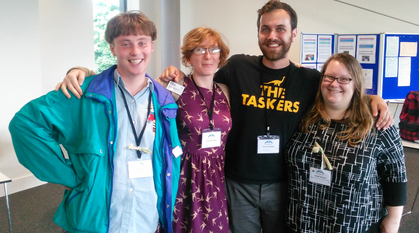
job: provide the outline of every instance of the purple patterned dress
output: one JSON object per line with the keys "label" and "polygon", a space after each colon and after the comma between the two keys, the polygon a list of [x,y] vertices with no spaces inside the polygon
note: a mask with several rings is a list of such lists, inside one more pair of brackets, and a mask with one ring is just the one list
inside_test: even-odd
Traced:
{"label": "purple patterned dress", "polygon": [[196,87],[190,78],[185,78],[184,89],[183,93],[177,101],[179,107],[177,121],[180,141],[184,152],[181,163],[181,171],[177,196],[174,210],[173,231],[189,233],[190,232],[228,232],[228,219],[225,189],[224,169],[225,157],[225,144],[232,125],[230,113],[226,97],[218,85],[216,87],[213,118],[214,122],[214,128],[221,128],[221,147],[201,149],[201,134],[203,129],[209,129],[209,119],[207,107],[210,108],[213,95],[211,90],[199,87],[205,100],[206,106]]}

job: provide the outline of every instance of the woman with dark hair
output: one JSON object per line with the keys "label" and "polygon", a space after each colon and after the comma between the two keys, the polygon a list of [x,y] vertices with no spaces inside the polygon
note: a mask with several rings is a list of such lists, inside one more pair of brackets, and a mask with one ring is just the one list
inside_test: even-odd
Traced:
{"label": "woman with dark hair", "polygon": [[350,55],[341,53],[331,56],[322,68],[322,80],[313,106],[303,120],[300,132],[295,133],[288,145],[286,150],[290,189],[289,190],[290,201],[288,215],[288,224],[290,232],[381,232],[397,232],[400,224],[403,207],[406,203],[406,173],[403,148],[397,129],[393,126],[384,131],[377,131],[374,126],[374,121],[364,89],[362,68],[356,59]]}

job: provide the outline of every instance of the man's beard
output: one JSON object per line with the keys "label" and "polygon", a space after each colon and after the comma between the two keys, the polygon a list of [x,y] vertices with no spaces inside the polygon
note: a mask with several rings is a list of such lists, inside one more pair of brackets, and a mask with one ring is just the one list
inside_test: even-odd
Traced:
{"label": "man's beard", "polygon": [[268,60],[273,61],[281,60],[281,59],[285,58],[290,49],[291,45],[291,37],[290,40],[287,42],[285,42],[281,43],[279,51],[269,51],[269,49],[259,43],[259,46],[262,52],[264,57]]}

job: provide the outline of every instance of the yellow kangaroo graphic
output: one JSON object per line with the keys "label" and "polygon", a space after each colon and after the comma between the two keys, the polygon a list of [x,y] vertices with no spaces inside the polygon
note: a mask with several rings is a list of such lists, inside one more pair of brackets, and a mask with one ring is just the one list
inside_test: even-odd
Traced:
{"label": "yellow kangaroo graphic", "polygon": [[280,86],[283,81],[284,81],[285,77],[284,75],[282,79],[283,80],[276,80],[266,83],[263,84],[272,84],[272,83],[276,86]]}

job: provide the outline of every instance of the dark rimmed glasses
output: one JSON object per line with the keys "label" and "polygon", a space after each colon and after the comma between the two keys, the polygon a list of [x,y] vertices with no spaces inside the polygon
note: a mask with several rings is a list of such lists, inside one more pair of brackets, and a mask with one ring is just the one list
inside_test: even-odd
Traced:
{"label": "dark rimmed glasses", "polygon": [[336,77],[329,75],[327,75],[323,74],[322,76],[324,81],[326,82],[330,82],[331,83],[336,80],[337,80],[338,83],[343,84],[349,84],[352,80],[351,78],[347,77]]}

